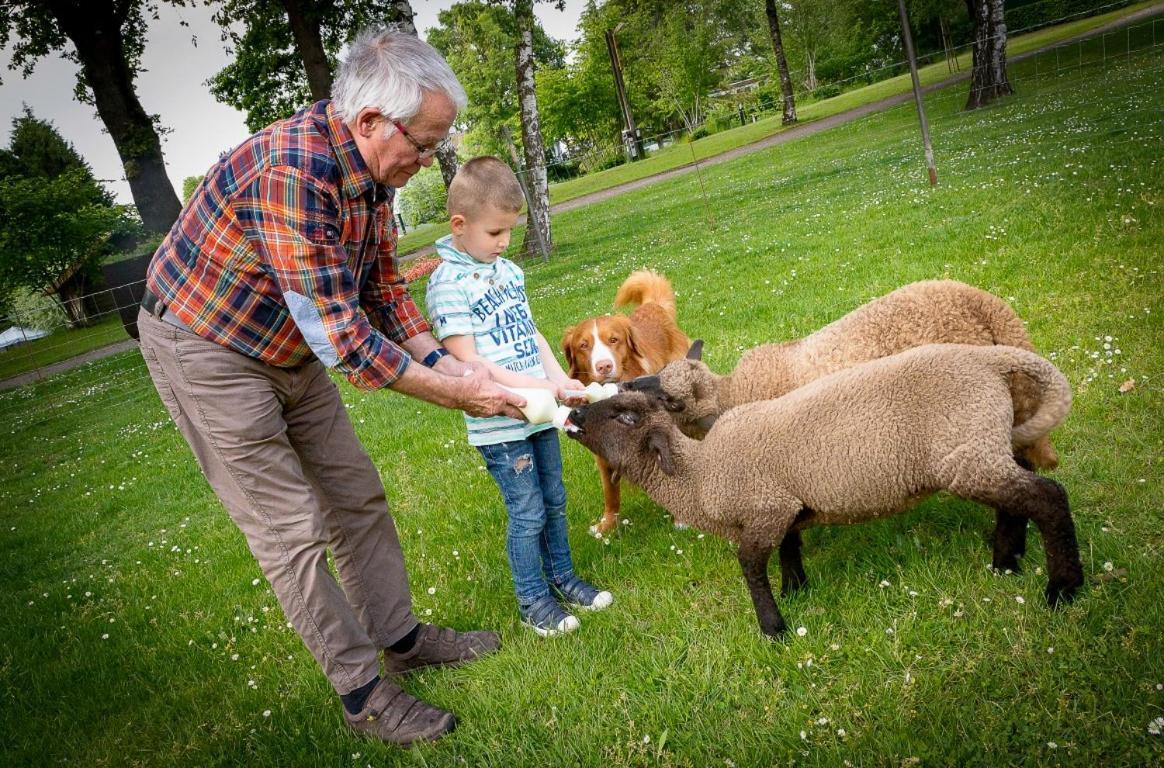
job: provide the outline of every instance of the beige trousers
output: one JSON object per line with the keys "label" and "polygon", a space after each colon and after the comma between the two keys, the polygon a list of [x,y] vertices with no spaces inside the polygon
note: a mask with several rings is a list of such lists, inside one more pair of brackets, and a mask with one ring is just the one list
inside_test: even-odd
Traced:
{"label": "beige trousers", "polygon": [[[205,477],[242,533],[288,618],[339,694],[349,693],[379,674],[379,650],[403,638],[416,624],[403,557],[380,477],[356,436],[336,388],[318,361],[291,370],[274,367],[226,348],[142,311],[138,319],[142,354],[161,399],[198,460]],[[343,589],[329,570],[327,556],[330,548]]]}

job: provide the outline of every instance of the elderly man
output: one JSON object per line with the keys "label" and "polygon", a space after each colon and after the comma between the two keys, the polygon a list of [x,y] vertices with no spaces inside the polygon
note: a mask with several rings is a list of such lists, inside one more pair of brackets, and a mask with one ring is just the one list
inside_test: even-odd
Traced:
{"label": "elderly man", "polygon": [[[395,682],[398,675],[422,666],[460,664],[496,650],[501,642],[493,632],[457,632],[419,623],[414,615],[403,557],[379,474],[359,442],[325,366],[341,371],[357,388],[385,388],[475,415],[519,414],[523,399],[496,386],[484,372],[459,363],[437,344],[394,267],[396,236],[390,207],[394,192],[431,160],[467,99],[453,72],[434,49],[412,36],[372,30],[355,39],[338,73],[332,100],[320,102],[253,135],[212,167],[151,261],[139,324],[142,353],[161,398],[196,456],[205,476],[246,539],[288,618],[340,695],[349,727],[399,745],[436,738],[454,729],[455,717],[403,693]],[[328,569],[327,550],[334,558],[343,589]],[[380,677],[380,652],[388,675]]]}

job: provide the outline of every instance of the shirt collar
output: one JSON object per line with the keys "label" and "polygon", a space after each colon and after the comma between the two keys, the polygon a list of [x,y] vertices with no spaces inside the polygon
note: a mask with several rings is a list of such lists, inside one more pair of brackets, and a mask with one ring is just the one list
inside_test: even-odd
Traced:
{"label": "shirt collar", "polygon": [[349,128],[336,113],[330,99],[317,103],[317,108],[322,107],[323,115],[326,119],[326,135],[334,149],[341,175],[340,186],[346,197],[353,198],[367,195],[374,202],[390,198],[392,194],[392,190],[374,182]]}

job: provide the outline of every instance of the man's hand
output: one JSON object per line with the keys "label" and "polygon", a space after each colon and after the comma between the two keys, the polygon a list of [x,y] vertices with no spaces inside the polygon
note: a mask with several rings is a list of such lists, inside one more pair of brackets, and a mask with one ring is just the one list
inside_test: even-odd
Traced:
{"label": "man's hand", "polygon": [[461,382],[464,386],[462,397],[458,407],[470,416],[481,417],[503,415],[519,419],[525,419],[519,408],[526,404],[526,400],[519,395],[501,387],[494,382],[483,367],[477,367],[461,378]]}

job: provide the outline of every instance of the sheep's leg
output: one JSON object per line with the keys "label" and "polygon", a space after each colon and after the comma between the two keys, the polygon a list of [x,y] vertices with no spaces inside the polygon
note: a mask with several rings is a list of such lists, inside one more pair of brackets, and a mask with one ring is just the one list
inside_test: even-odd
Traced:
{"label": "sheep's leg", "polygon": [[1000,508],[996,510],[996,526],[994,531],[993,554],[993,567],[1001,571],[1020,572],[1021,568],[1018,558],[1024,555],[1026,550],[1027,518],[1011,514]]}
{"label": "sheep's leg", "polygon": [[773,597],[767,569],[773,545],[741,542],[738,551],[738,559],[750,592],[761,630],[767,636],[777,638],[785,631],[786,626]]}
{"label": "sheep's leg", "polygon": [[1010,517],[1028,518],[1035,522],[1043,541],[1049,575],[1045,596],[1050,607],[1072,600],[1083,579],[1075,530],[1066,493],[1058,483],[1023,469],[1012,463],[995,485],[987,490],[973,490],[954,486],[949,489],[959,495],[994,506],[1001,521]]}
{"label": "sheep's leg", "polygon": [[779,549],[782,582],[781,595],[785,597],[807,585],[807,578],[803,568],[801,553],[802,540],[799,530],[790,530],[781,542]]}
{"label": "sheep's leg", "polygon": [[1067,494],[1060,484],[1053,480],[1032,474],[1038,490],[1026,498],[1026,506],[1042,537],[1047,559],[1049,578],[1045,593],[1048,605],[1055,608],[1060,602],[1070,602],[1083,582],[1082,570],[1074,524],[1070,512]]}

